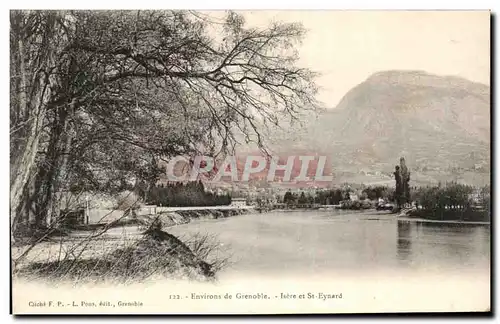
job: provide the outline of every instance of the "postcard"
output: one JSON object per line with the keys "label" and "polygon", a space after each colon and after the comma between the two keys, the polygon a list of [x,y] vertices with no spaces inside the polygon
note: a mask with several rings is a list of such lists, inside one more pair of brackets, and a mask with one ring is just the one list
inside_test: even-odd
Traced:
{"label": "postcard", "polygon": [[166,10],[10,10],[10,197],[12,314],[357,314],[443,312],[491,312],[491,140],[490,37],[491,15],[489,11],[350,11],[321,10],[297,11],[206,11]]}

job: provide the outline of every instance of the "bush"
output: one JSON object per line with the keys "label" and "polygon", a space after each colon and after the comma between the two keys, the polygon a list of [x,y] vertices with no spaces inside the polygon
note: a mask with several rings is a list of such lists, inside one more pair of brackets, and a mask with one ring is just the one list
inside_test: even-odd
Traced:
{"label": "bush", "polygon": [[370,209],[374,207],[374,206],[371,201],[367,200],[362,201],[358,200],[353,201],[349,200],[346,200],[341,202],[341,209],[358,210],[366,209]]}

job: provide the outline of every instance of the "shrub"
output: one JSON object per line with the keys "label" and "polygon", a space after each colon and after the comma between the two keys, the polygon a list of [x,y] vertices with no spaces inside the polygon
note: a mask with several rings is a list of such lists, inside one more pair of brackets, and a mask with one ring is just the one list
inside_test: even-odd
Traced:
{"label": "shrub", "polygon": [[371,201],[367,200],[362,201],[358,200],[353,201],[349,200],[346,200],[341,202],[341,209],[357,210],[368,209],[373,208],[374,206]]}

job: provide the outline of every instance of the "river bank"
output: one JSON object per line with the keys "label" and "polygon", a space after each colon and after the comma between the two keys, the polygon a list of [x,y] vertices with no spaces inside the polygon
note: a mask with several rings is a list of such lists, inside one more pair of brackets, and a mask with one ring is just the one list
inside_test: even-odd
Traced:
{"label": "river bank", "polygon": [[491,223],[490,222],[480,221],[469,221],[463,220],[465,221],[455,220],[437,220],[420,218],[404,216],[397,217],[399,222],[407,222],[420,223],[441,224],[453,224],[474,225],[491,225]]}
{"label": "river bank", "polygon": [[[157,214],[135,216],[123,221],[128,224],[136,222],[139,225],[147,226],[154,219],[158,220],[161,224],[162,228],[166,228],[174,226],[188,223],[194,220],[203,220],[224,218],[247,214],[253,211],[253,208],[247,208],[227,206],[220,206],[215,207],[171,207],[158,210]],[[121,226],[121,224],[117,224],[116,226]]]}
{"label": "river bank", "polygon": [[196,221],[205,221],[231,217],[250,213],[254,208],[242,206],[222,206],[222,208],[214,207],[175,208],[163,210],[156,214],[142,215],[133,214],[107,223],[90,224],[64,230],[39,242],[11,247],[11,253],[14,266],[14,278],[26,278],[37,281],[53,280],[57,282],[69,280],[72,284],[106,280],[110,281],[125,282],[157,276],[167,278],[180,278],[199,281],[212,280],[216,272],[224,266],[225,258],[219,256],[219,242],[209,235],[174,236],[166,229]]}
{"label": "river bank", "polygon": [[226,205],[222,206],[207,206],[185,207],[171,207],[143,206],[128,213],[122,210],[92,209],[88,212],[90,216],[85,223],[71,224],[68,228],[70,232],[79,231],[87,231],[102,228],[109,228],[140,225],[146,226],[153,221],[151,220],[158,219],[164,227],[169,227],[181,224],[185,224],[195,219],[214,219],[228,217],[245,214],[255,210],[253,206],[239,206]]}
{"label": "river bank", "polygon": [[401,210],[398,216],[401,221],[407,221],[432,223],[455,224],[466,224],[489,225],[491,221],[489,211],[478,209],[458,210],[448,209],[437,211],[429,211],[422,209],[418,209],[414,208]]}

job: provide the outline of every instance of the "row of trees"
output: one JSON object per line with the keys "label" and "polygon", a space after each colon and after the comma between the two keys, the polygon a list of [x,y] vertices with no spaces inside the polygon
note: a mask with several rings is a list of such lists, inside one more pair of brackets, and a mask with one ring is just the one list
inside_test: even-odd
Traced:
{"label": "row of trees", "polygon": [[[313,193],[293,193],[290,191],[286,192],[283,198],[283,203],[288,204],[320,204],[325,205],[338,204],[342,201],[350,200],[354,192],[349,188],[338,188],[334,189],[320,190]],[[384,186],[370,186],[363,189],[359,198],[359,200],[377,200],[381,198],[392,201],[394,200],[394,189]]]}
{"label": "row of trees", "polygon": [[419,188],[414,195],[415,202],[423,209],[433,211],[447,208],[458,209],[465,209],[470,207],[472,203],[469,196],[474,192],[474,187],[455,183],[451,183],[444,186],[436,186]]}
{"label": "row of trees", "polygon": [[[460,184],[452,182],[444,185],[421,187],[412,187],[407,189],[411,191],[410,201],[415,203],[418,208],[430,213],[438,213],[445,210],[465,210],[473,208],[481,208],[485,213],[489,213],[491,204],[490,187],[486,186],[478,189],[472,186]],[[327,205],[330,204],[339,204],[340,202],[349,200],[354,193],[348,188],[342,189],[338,188],[336,189],[322,190],[318,191],[314,194],[308,193],[299,193],[286,192],[283,198],[283,202],[287,204],[302,204],[311,203]],[[370,186],[363,189],[358,198],[361,201],[368,200],[375,201],[381,198],[387,201],[396,202],[396,196],[395,189],[384,186]]]}
{"label": "row of trees", "polygon": [[283,199],[283,203],[290,205],[291,204],[311,204],[316,203],[316,197],[309,193],[306,195],[303,191],[299,194],[294,192],[294,193],[287,191],[284,196]]}
{"label": "row of trees", "polygon": [[192,156],[200,153],[215,156],[219,153],[230,151],[239,140],[254,142],[261,148],[267,146],[260,132],[269,125],[277,125],[283,116],[294,117],[299,111],[316,107],[314,73],[296,66],[298,56],[295,47],[306,31],[299,25],[275,23],[263,28],[246,28],[243,17],[230,11],[222,20],[214,21],[199,13],[186,11],[30,11],[14,10],[10,12],[10,209],[12,234],[18,224],[33,220],[36,227],[43,227],[46,223],[56,223],[60,216],[62,196],[70,190],[75,194],[90,192],[117,193],[123,188],[123,183],[145,183],[152,188],[163,170],[158,167],[160,161],[179,155]]}
{"label": "row of trees", "polygon": [[150,188],[148,193],[144,193],[145,200],[148,204],[152,204],[160,206],[176,207],[193,206],[206,206],[229,205],[231,202],[231,196],[227,194],[220,195],[205,191],[202,181],[193,181],[184,183],[180,182],[172,183],[165,185],[161,185]]}
{"label": "row of trees", "polygon": [[490,187],[486,186],[478,190],[472,186],[460,184],[452,182],[444,185],[424,187],[419,188],[414,191],[414,200],[417,206],[421,211],[418,213],[420,217],[435,219],[444,219],[473,218],[476,220],[488,220],[490,215],[491,205]]}

